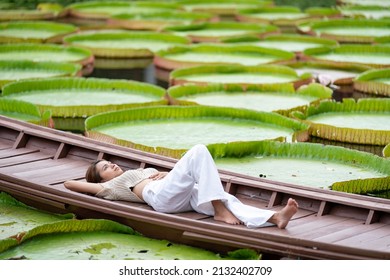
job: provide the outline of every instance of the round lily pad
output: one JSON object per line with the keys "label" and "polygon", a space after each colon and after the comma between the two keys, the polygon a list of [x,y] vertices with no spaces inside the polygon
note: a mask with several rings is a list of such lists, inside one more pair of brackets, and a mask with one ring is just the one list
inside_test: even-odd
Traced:
{"label": "round lily pad", "polygon": [[23,9],[3,10],[4,9],[0,10],[0,21],[24,20],[48,20],[55,19],[58,15],[59,14],[53,11],[43,10],[33,10]]}
{"label": "round lily pad", "polygon": [[169,77],[171,85],[174,85],[187,83],[206,84],[210,83],[233,84],[247,85],[254,84],[266,84],[270,85],[292,83],[295,87],[299,87],[299,85],[307,83],[311,81],[311,75],[309,74],[298,75],[295,70],[289,67],[281,65],[242,66],[238,65],[207,65],[209,66],[188,67],[190,68],[177,69],[171,72]]}
{"label": "round lily pad", "polygon": [[305,60],[307,61],[302,61],[287,63],[286,65],[292,68],[300,75],[307,73],[311,73],[316,80],[321,83],[327,85],[336,85],[342,89],[346,89],[352,86],[354,78],[360,74],[372,68],[368,66],[361,65],[337,64],[331,62],[321,61],[317,61]]}
{"label": "round lily pad", "polygon": [[109,31],[87,31],[76,34],[69,35],[64,38],[64,42],[72,45],[87,48],[91,50],[95,56],[99,57],[120,58],[128,58],[153,57],[155,52],[179,45],[187,44],[191,43],[186,37],[150,31]]}
{"label": "round lily pad", "polygon": [[182,11],[168,11],[166,12],[155,13],[147,14],[123,14],[113,15],[108,21],[108,23],[119,27],[128,29],[137,30],[151,30],[158,31],[167,27],[176,25],[180,25],[198,23],[212,20],[214,16],[209,13],[198,13]]}
{"label": "round lily pad", "polygon": [[[160,105],[165,105],[169,102],[164,98],[165,92],[164,88],[141,82],[125,80],[102,79],[96,78],[53,78],[55,79],[34,80],[15,82],[4,86],[2,96],[35,104],[42,111],[50,110],[55,120],[55,127],[61,129],[65,129],[64,124],[65,120],[73,121],[75,124],[75,118],[81,118],[80,122],[83,123],[85,118],[98,113],[115,110],[119,110],[134,107]],[[85,130],[83,125],[79,130]],[[58,118],[65,118],[62,122]],[[63,127],[59,127],[61,123]]]}
{"label": "round lily pad", "polygon": [[335,146],[310,143],[287,143],[275,141],[260,141],[245,144],[235,143],[222,145],[208,146],[215,159],[216,164],[220,169],[253,177],[262,178],[269,180],[314,188],[328,189],[363,194],[385,191],[389,189],[390,167],[387,160],[382,157],[373,154]]}
{"label": "round lily pad", "polygon": [[237,85],[223,85],[219,84],[201,85],[188,84],[184,85],[170,87],[167,94],[173,99],[171,102],[183,105],[188,104],[193,104],[211,106],[218,106],[236,108],[242,108],[267,112],[276,112],[287,116],[289,111],[302,109],[314,102],[327,98],[331,98],[332,92],[330,89],[318,84],[313,83],[305,87],[301,87],[297,92],[291,84],[287,84],[272,86],[249,85],[245,87]]}
{"label": "round lily pad", "polygon": [[66,46],[54,44],[41,44],[23,43],[18,44],[6,44],[0,45],[0,60],[29,60],[38,62],[39,61],[66,62],[80,63],[81,65],[85,66],[94,62],[94,58],[90,50],[83,48],[70,46]]}
{"label": "round lily pad", "polygon": [[181,153],[198,143],[210,144],[215,143],[223,143],[235,141],[247,141],[267,139],[273,139],[281,137],[292,139],[297,131],[307,129],[306,125],[276,113],[258,112],[250,110],[207,106],[158,106],[160,107],[138,108],[104,113],[86,118],[86,136],[93,138],[156,153],[164,154],[175,157],[180,157]]}
{"label": "round lily pad", "polygon": [[163,50],[156,53],[154,59],[154,63],[157,67],[171,70],[186,67],[206,65],[237,64],[248,66],[255,66],[270,63],[280,63],[289,61],[294,59],[295,57],[294,53],[255,46],[228,46],[220,44],[211,44],[209,45],[203,45],[181,46],[171,48],[167,50]]}
{"label": "round lily pad", "polygon": [[22,61],[0,61],[0,85],[1,87],[8,83],[15,81],[27,79],[40,78],[58,77],[67,76],[74,76],[81,75],[81,65],[72,63],[58,62],[44,62]]}
{"label": "round lily pad", "polygon": [[390,141],[390,99],[364,98],[357,101],[353,99],[344,98],[343,102],[323,101],[317,106],[310,106],[304,114],[297,113],[293,115],[299,118],[310,126],[309,132],[312,136],[340,142],[375,145],[387,145]]}
{"label": "round lily pad", "polygon": [[253,9],[240,10],[236,16],[237,20],[243,22],[253,22],[260,23],[273,24],[281,27],[284,26],[295,26],[295,22],[304,19],[310,18],[311,16],[303,11],[299,8],[294,6],[277,6],[273,7],[264,7]]}
{"label": "round lily pad", "polygon": [[362,73],[356,77],[353,83],[353,86],[355,90],[366,93],[379,95],[390,96],[390,69],[376,69],[367,71]]}
{"label": "round lily pad", "polygon": [[263,47],[268,48],[278,49],[299,54],[305,50],[311,48],[315,48],[327,46],[331,47],[338,46],[338,42],[334,40],[327,39],[309,36],[296,34],[271,34],[273,35],[268,35],[263,38],[253,37],[244,37],[229,39],[222,41],[225,43],[241,45],[251,45]]}
{"label": "round lily pad", "polygon": [[32,123],[37,124],[44,126],[51,126],[51,113],[47,112],[41,113],[38,107],[32,103],[8,98],[0,98],[0,115]]}
{"label": "round lily pad", "polygon": [[336,65],[359,65],[372,67],[377,68],[382,68],[390,66],[390,47],[381,45],[353,44],[346,44],[335,47],[326,47],[310,49],[306,50],[303,54],[309,59],[313,60],[318,61],[330,62]]}
{"label": "round lily pad", "polygon": [[386,1],[376,0],[363,0],[365,1],[359,0],[340,0],[340,3],[346,5],[354,6],[358,6],[362,4],[363,1],[364,3],[364,5],[372,5],[384,7],[390,7],[390,3]]}
{"label": "round lily pad", "polygon": [[32,20],[34,21],[12,21],[0,23],[0,43],[17,43],[21,42],[42,43],[56,43],[61,42],[63,36],[67,35],[74,32],[78,31],[78,29],[75,25],[45,21]]}
{"label": "round lily pad", "polygon": [[163,1],[159,2],[145,1],[84,1],[86,2],[76,3],[72,4],[66,7],[70,15],[74,17],[93,19],[106,19],[113,15],[126,13],[127,14],[141,14],[161,12],[179,8],[178,4]]}
{"label": "round lily pad", "polygon": [[223,16],[228,16],[235,15],[239,10],[243,9],[256,8],[259,6],[267,5],[271,5],[273,1],[260,0],[262,1],[256,0],[184,0],[180,1],[180,5],[186,10],[190,11],[207,12]]}
{"label": "round lily pad", "polygon": [[192,42],[219,42],[222,40],[235,37],[253,35],[258,36],[262,36],[267,34],[279,32],[278,27],[272,25],[262,24],[257,24],[234,22],[207,22],[203,23],[185,25],[171,26],[163,29],[163,31],[172,33],[177,35],[186,36],[191,39]]}
{"label": "round lily pad", "polygon": [[369,19],[383,19],[390,18],[390,9],[385,9],[381,6],[377,5],[366,5],[365,3],[361,3],[364,5],[344,6],[337,7],[341,12],[342,15],[346,17],[361,17]]}
{"label": "round lily pad", "polygon": [[376,37],[389,36],[390,34],[390,21],[386,20],[358,19],[331,19],[324,21],[315,21],[308,26],[308,30],[300,29],[302,32],[321,37],[332,39],[342,43],[373,43]]}

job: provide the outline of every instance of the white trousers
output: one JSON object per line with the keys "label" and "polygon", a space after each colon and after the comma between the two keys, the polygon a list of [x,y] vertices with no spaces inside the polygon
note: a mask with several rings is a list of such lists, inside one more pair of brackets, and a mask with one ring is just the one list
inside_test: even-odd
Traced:
{"label": "white trousers", "polygon": [[213,159],[206,146],[199,144],[188,150],[185,154],[175,165],[165,178],[151,182],[143,189],[143,198],[147,204],[151,206],[156,211],[164,213],[175,213],[193,211],[211,216],[214,216],[214,210],[211,201],[216,200],[221,200],[230,211],[249,228],[273,225],[267,222],[275,212],[270,210],[265,210],[244,204],[235,197],[224,191],[217,168]]}

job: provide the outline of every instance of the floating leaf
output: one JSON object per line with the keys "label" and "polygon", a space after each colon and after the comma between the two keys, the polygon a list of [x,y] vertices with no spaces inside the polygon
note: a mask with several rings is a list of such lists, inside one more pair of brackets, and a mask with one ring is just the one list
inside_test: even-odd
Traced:
{"label": "floating leaf", "polygon": [[289,67],[281,65],[242,66],[238,65],[208,65],[204,66],[190,67],[173,70],[169,76],[170,84],[173,85],[189,83],[203,84],[214,83],[229,84],[252,85],[270,85],[293,84],[296,88],[311,81],[311,74],[298,75],[295,70]]}
{"label": "floating leaf", "polygon": [[109,23],[119,27],[134,30],[151,30],[158,31],[170,26],[197,23],[209,21],[213,19],[213,15],[209,13],[198,13],[182,11],[167,11],[163,12],[146,14],[118,14],[111,17],[108,21]]}
{"label": "floating leaf", "polygon": [[43,61],[58,62],[68,62],[79,63],[84,66],[93,63],[94,59],[92,53],[87,49],[78,47],[58,45],[54,44],[38,44],[22,43],[20,44],[6,44],[0,45],[0,60],[29,60],[37,62]]}
{"label": "floating leaf", "polygon": [[256,66],[273,63],[282,63],[293,60],[295,56],[293,53],[279,50],[254,46],[230,46],[218,44],[211,44],[209,45],[198,45],[174,47],[167,50],[160,51],[155,54],[154,63],[157,67],[171,70],[180,68],[196,66],[233,64],[247,66]]}
{"label": "floating leaf", "polygon": [[295,132],[307,129],[306,125],[275,113],[259,112],[250,110],[205,106],[158,106],[160,107],[140,108],[104,113],[87,118],[86,123],[86,135],[89,137],[155,153],[164,154],[174,157],[180,157],[182,153],[197,143],[203,143],[207,144],[236,141],[240,140],[245,141],[267,139],[274,139],[280,137],[294,138]]}
{"label": "floating leaf", "polygon": [[75,17],[93,19],[106,19],[113,15],[124,13],[129,14],[137,14],[154,13],[164,11],[168,11],[179,8],[179,5],[174,3],[160,2],[142,1],[136,2],[138,1],[86,1],[79,3],[74,3],[66,7],[70,15]]}
{"label": "floating leaf", "polygon": [[50,79],[46,79],[28,80],[11,83],[4,86],[2,95],[8,98],[17,100],[26,101],[35,104],[42,111],[51,111],[52,115],[55,119],[55,128],[65,130],[84,130],[84,121],[86,117],[103,112],[126,109],[126,108],[137,107],[161,105],[167,105],[168,101],[163,98],[165,94],[165,90],[160,87],[141,82],[115,79],[91,78],[56,78]]}
{"label": "floating leaf", "polygon": [[272,85],[250,85],[246,87],[232,84],[228,85],[219,84],[199,85],[189,84],[171,87],[168,90],[168,95],[173,98],[172,103],[177,103],[182,105],[187,104],[192,104],[238,108],[252,109],[252,110],[269,112],[273,111],[284,115],[288,115],[290,111],[303,110],[308,105],[313,102],[317,102],[324,98],[331,98],[332,92],[330,89],[320,85],[312,83],[306,87],[302,87],[296,92],[292,84]]}
{"label": "floating leaf", "polygon": [[0,23],[0,43],[17,43],[21,42],[42,43],[56,43],[61,42],[63,36],[78,31],[78,29],[75,25],[54,22],[33,20],[34,21],[11,21],[3,23]]}
{"label": "floating leaf", "polygon": [[361,92],[380,95],[390,96],[390,69],[380,69],[378,70],[372,70],[366,71],[357,76],[354,81],[353,84],[354,89]]}
{"label": "floating leaf", "polygon": [[191,39],[192,42],[219,42],[226,39],[231,38],[242,36],[250,36],[248,35],[262,36],[270,33],[274,33],[279,31],[277,27],[272,25],[262,24],[264,25],[256,24],[245,23],[235,22],[205,22],[203,23],[191,24],[187,24],[167,27],[162,30],[166,32],[170,32],[174,34],[182,36],[186,36]]}
{"label": "floating leaf", "polygon": [[87,48],[92,51],[93,54],[98,57],[121,58],[132,58],[153,57],[155,52],[179,45],[188,44],[189,40],[185,37],[176,35],[150,31],[100,31],[86,31],[64,37],[64,42],[76,46]]}
{"label": "floating leaf", "polygon": [[57,62],[35,62],[26,60],[22,61],[12,60],[8,61],[0,61],[0,87],[1,87],[8,83],[20,80],[31,79],[44,78],[55,77],[74,76],[81,75],[81,65],[73,63]]}
{"label": "floating leaf", "polygon": [[[325,188],[341,190],[340,186],[346,186],[351,179],[358,183],[352,192],[363,194],[385,190],[389,190],[390,168],[388,159],[368,153],[335,146],[310,143],[289,143],[273,141],[244,142],[208,145],[208,149],[213,156],[217,165],[221,169],[251,176],[265,178],[269,180],[317,188]],[[346,187],[343,191],[348,191]]]}
{"label": "floating leaf", "polygon": [[241,37],[230,39],[223,40],[222,42],[237,45],[252,45],[261,47],[278,49],[290,52],[294,52],[298,54],[309,48],[316,48],[326,46],[332,47],[338,45],[338,41],[328,39],[309,36],[296,34],[274,34],[270,35],[266,35],[264,38],[252,37]]}
{"label": "floating leaf", "polygon": [[[298,24],[298,29],[305,33],[335,40],[341,43],[373,43],[376,37],[386,36],[390,35],[390,22],[386,20],[358,19],[331,19],[324,21],[316,21],[310,24],[308,31],[300,28]],[[305,24],[302,25],[306,28]]]}
{"label": "floating leaf", "polygon": [[335,65],[346,65],[344,66],[352,65],[356,65],[372,67],[377,68],[382,68],[390,66],[390,47],[383,45],[349,44],[345,44],[337,47],[331,47],[333,48],[326,47],[310,49],[304,51],[304,56],[311,60],[320,61],[331,63]]}
{"label": "floating leaf", "polygon": [[373,99],[367,98],[356,101],[353,99],[344,98],[343,102],[325,101],[321,102],[318,106],[310,106],[304,114],[292,114],[296,117],[300,118],[311,127],[309,129],[310,134],[316,137],[343,142],[374,145],[387,145],[390,141],[390,100],[386,99]]}
{"label": "floating leaf", "polygon": [[51,126],[51,112],[47,112],[41,113],[36,105],[28,102],[10,99],[8,98],[0,98],[0,115],[32,123],[37,124],[44,126]]}

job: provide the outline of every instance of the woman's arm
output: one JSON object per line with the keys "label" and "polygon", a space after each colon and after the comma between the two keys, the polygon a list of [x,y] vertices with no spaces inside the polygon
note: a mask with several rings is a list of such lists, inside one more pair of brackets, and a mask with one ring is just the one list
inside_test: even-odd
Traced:
{"label": "woman's arm", "polygon": [[82,181],[69,180],[64,182],[64,186],[68,189],[74,191],[82,193],[86,193],[95,195],[96,194],[100,191],[101,191],[103,187],[100,184],[96,183],[90,183]]}

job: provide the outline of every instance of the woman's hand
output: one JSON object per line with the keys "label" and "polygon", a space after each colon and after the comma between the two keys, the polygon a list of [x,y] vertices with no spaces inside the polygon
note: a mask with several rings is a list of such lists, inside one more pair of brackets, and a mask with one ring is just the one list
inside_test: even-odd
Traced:
{"label": "woman's hand", "polygon": [[164,178],[168,173],[169,172],[158,172],[154,174],[149,177],[149,179],[155,180],[159,180]]}

